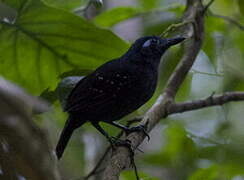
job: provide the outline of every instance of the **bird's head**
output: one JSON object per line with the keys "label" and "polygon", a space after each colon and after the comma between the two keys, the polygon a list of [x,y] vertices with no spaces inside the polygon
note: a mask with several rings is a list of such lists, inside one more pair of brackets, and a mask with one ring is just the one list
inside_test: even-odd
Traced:
{"label": "bird's head", "polygon": [[146,36],[148,37],[143,37],[135,41],[136,42],[132,45],[140,51],[140,53],[144,55],[145,56],[158,56],[158,55],[162,56],[163,54],[168,48],[181,42],[186,38],[182,37],[166,38],[164,39],[157,36]]}
{"label": "bird's head", "polygon": [[[135,57],[133,59],[137,61],[142,60],[142,58],[148,61],[148,60],[153,59],[159,59],[159,61],[161,57],[168,48],[181,42],[186,39],[184,37],[164,38],[162,38],[158,36],[145,36],[147,37],[143,37],[136,40],[128,51],[127,53],[130,57],[130,55],[134,56]],[[136,58],[134,55],[138,56]]]}

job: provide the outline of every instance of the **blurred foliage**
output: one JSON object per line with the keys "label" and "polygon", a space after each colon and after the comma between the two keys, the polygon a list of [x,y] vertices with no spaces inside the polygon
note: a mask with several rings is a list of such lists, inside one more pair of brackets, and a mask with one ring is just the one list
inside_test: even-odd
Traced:
{"label": "blurred foliage", "polygon": [[73,9],[81,6],[85,6],[85,3],[87,3],[87,0],[68,0],[70,1],[64,0],[43,0],[43,2],[51,6],[62,9],[69,10],[73,10]]}
{"label": "blurred foliage", "polygon": [[[140,9],[135,8],[131,7],[118,7],[104,12],[97,16],[96,17],[93,22],[102,27],[110,27],[122,21],[136,16],[140,13]],[[114,18],[111,18],[112,17]]]}
{"label": "blurred foliage", "polygon": [[[126,171],[122,172],[121,176],[121,180],[128,180],[135,179],[135,175],[133,171]],[[143,172],[139,172],[138,174],[139,174],[140,179],[153,180],[159,180],[159,178],[149,176],[149,175]]]}
{"label": "blurred foliage", "polygon": [[[18,84],[33,94],[41,96],[52,104],[53,111],[37,117],[38,125],[46,127],[54,144],[67,116],[62,110],[68,95],[79,79],[90,73],[97,67],[107,61],[123,54],[130,45],[119,37],[126,39],[128,37],[121,36],[120,32],[135,33],[133,27],[139,26],[141,30],[137,35],[160,35],[170,24],[179,22],[185,8],[185,0],[137,0],[122,6],[119,1],[113,1],[114,7],[110,6],[112,0],[105,0],[103,6],[92,19],[88,20],[74,12],[78,9],[82,11],[89,10],[88,4],[94,2],[87,0],[1,0],[0,5],[0,72],[2,76]],[[244,151],[243,140],[244,136],[243,127],[243,103],[232,103],[219,108],[212,108],[171,116],[163,121],[157,135],[148,144],[142,145],[146,153],[138,156],[140,176],[142,179],[181,180],[244,180],[244,168],[243,163]],[[209,95],[213,92],[223,92],[236,90],[244,91],[244,34],[242,29],[231,22],[228,18],[240,23],[243,28],[244,20],[244,0],[215,0],[206,16],[205,23],[205,41],[192,70],[188,75],[178,93],[176,100],[180,102]],[[66,179],[82,177],[93,167],[107,144],[101,136],[89,125],[85,125],[75,133],[60,165],[61,172]],[[130,116],[123,118],[125,120],[144,114],[147,109],[151,107],[163,89],[168,79],[179,62],[183,51],[182,47],[178,46],[170,49],[164,57],[161,64],[158,88],[152,99],[144,106]],[[135,175],[132,169],[121,173],[121,180],[134,179]],[[101,124],[111,135],[115,135],[120,131],[105,124]],[[173,36],[181,31],[169,32],[169,36]],[[152,147],[151,143],[161,147],[160,148]],[[125,23],[136,24],[128,27]],[[226,16],[229,18],[220,17],[214,15]],[[202,1],[207,4],[207,0]]]}

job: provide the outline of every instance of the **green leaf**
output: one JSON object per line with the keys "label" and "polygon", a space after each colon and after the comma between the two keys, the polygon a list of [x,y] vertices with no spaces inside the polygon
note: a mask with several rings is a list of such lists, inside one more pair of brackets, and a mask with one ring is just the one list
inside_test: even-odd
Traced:
{"label": "green leaf", "polygon": [[232,179],[234,176],[239,175],[243,175],[243,167],[236,165],[238,164],[231,163],[227,164],[223,163],[224,164],[214,164],[207,168],[203,168],[199,169],[192,174],[188,179],[189,180],[203,180],[201,179],[208,180],[227,179]]}
{"label": "green leaf", "polygon": [[[122,179],[120,180],[127,180],[136,179],[135,176],[135,172],[132,170],[125,170],[127,171],[123,171],[121,174]],[[149,175],[143,172],[138,172],[140,179],[151,180],[159,180],[159,178],[153,177],[152,177]]]}
{"label": "green leaf", "polygon": [[181,101],[187,100],[189,98],[191,90],[192,80],[193,74],[188,74],[184,81],[183,80],[183,85],[182,83],[181,87],[178,92],[176,97],[176,101],[180,102]]}
{"label": "green leaf", "polygon": [[207,55],[212,63],[215,64],[216,56],[216,49],[215,44],[216,46],[215,40],[212,33],[206,32],[205,40],[203,46],[203,50]]}
{"label": "green leaf", "polygon": [[196,156],[196,148],[194,143],[188,136],[187,138],[187,134],[185,130],[180,124],[176,123],[172,123],[172,124],[166,131],[167,138],[167,142],[168,142],[164,150],[164,153],[170,157],[172,162],[176,164],[177,166],[182,164],[183,165],[185,160],[189,164]]}
{"label": "green leaf", "polygon": [[203,169],[199,169],[191,175],[189,179],[187,180],[204,180],[202,179],[207,180],[216,180],[218,177],[218,167],[215,165],[212,166],[208,168]]}
{"label": "green leaf", "polygon": [[79,7],[83,5],[85,5],[86,1],[87,0],[43,0],[44,4],[45,2],[46,4],[51,6],[54,7],[67,10],[71,10],[75,8]]}
{"label": "green leaf", "polygon": [[85,76],[93,72],[93,70],[89,69],[73,69],[71,70],[63,73],[58,77],[62,79],[66,77],[73,76]]}
{"label": "green leaf", "polygon": [[[34,93],[38,93],[47,88],[54,89],[58,81],[58,76],[64,72],[69,71],[76,68],[83,69],[93,70],[97,67],[105,62],[121,55],[127,50],[128,46],[125,42],[108,30],[100,29],[81,18],[65,11],[45,6],[44,4],[37,0],[31,0],[29,1],[18,1],[18,4],[13,1],[6,1],[5,3],[14,7],[25,7],[18,9],[18,16],[15,22],[8,23],[4,21],[0,21],[0,70],[1,74],[7,78],[20,84],[29,90]],[[20,2],[23,4],[19,5]]]}
{"label": "green leaf", "polygon": [[[172,5],[161,8],[157,8],[149,9],[139,8],[128,6],[117,7],[106,11],[95,17],[97,18],[94,19],[94,23],[102,27],[111,27],[118,23],[128,19],[133,18],[139,16],[143,16],[141,15],[147,16],[151,14],[168,11],[174,12],[179,15],[181,15],[185,7],[178,4],[174,4],[176,5]],[[160,28],[160,31],[162,31],[162,28]]]}
{"label": "green leaf", "polygon": [[238,0],[239,9],[242,15],[244,15],[244,1],[242,0]]}
{"label": "green leaf", "polygon": [[233,42],[241,51],[244,56],[244,39],[243,32],[238,29],[235,29],[234,31],[234,29],[230,32],[232,32],[230,36],[232,39],[233,37],[234,42]]}
{"label": "green leaf", "polygon": [[143,8],[144,9],[152,9],[158,6],[156,5],[159,5],[159,0],[138,0],[141,5]]}
{"label": "green leaf", "polygon": [[[228,16],[234,15],[235,9],[237,8],[236,5],[236,1],[230,0],[217,0],[219,1],[215,1],[210,7],[211,11],[217,14],[222,14]],[[240,0],[242,1],[244,0]]]}
{"label": "green leaf", "polygon": [[209,34],[217,31],[220,32],[225,32],[226,30],[226,24],[224,20],[220,19],[221,18],[207,16],[206,21],[206,32],[210,33]]}
{"label": "green leaf", "polygon": [[170,163],[170,158],[168,155],[167,157],[165,153],[161,151],[161,152],[150,154],[145,154],[143,158],[143,161],[148,164],[151,165],[163,167],[167,167]]}
{"label": "green leaf", "polygon": [[114,8],[104,12],[97,16],[96,17],[94,20],[95,24],[96,24],[102,27],[110,27],[124,20],[134,17],[140,13],[140,9],[131,7],[117,7],[115,8]]}

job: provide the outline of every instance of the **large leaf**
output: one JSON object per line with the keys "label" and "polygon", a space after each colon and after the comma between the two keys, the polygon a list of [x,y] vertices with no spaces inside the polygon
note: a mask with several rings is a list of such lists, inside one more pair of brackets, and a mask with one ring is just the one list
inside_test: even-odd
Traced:
{"label": "large leaf", "polygon": [[123,21],[136,16],[139,15],[140,11],[140,9],[131,7],[118,7],[110,10],[106,11],[103,13],[102,13],[95,18],[94,21],[97,25],[104,27],[110,27],[118,23],[119,22]]}
{"label": "large leaf", "polygon": [[32,92],[37,93],[49,87],[53,89],[57,83],[58,76],[64,72],[79,68],[84,69],[92,70],[106,61],[119,56],[125,52],[129,45],[113,34],[111,31],[100,29],[81,18],[65,11],[45,6],[44,4],[37,0],[24,1],[24,0],[16,2],[12,0],[9,0],[4,3],[16,9],[18,13],[15,22],[0,21],[0,71],[3,76],[16,82],[27,88]]}

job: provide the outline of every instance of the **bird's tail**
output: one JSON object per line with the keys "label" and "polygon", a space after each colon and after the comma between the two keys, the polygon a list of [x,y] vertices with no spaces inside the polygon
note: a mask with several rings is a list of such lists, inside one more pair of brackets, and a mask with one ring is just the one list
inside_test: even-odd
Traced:
{"label": "bird's tail", "polygon": [[66,147],[71,136],[73,132],[77,127],[75,127],[72,121],[72,118],[74,118],[70,116],[66,122],[64,128],[65,129],[63,129],[58,142],[56,148],[56,154],[58,159],[60,159],[61,158]]}

